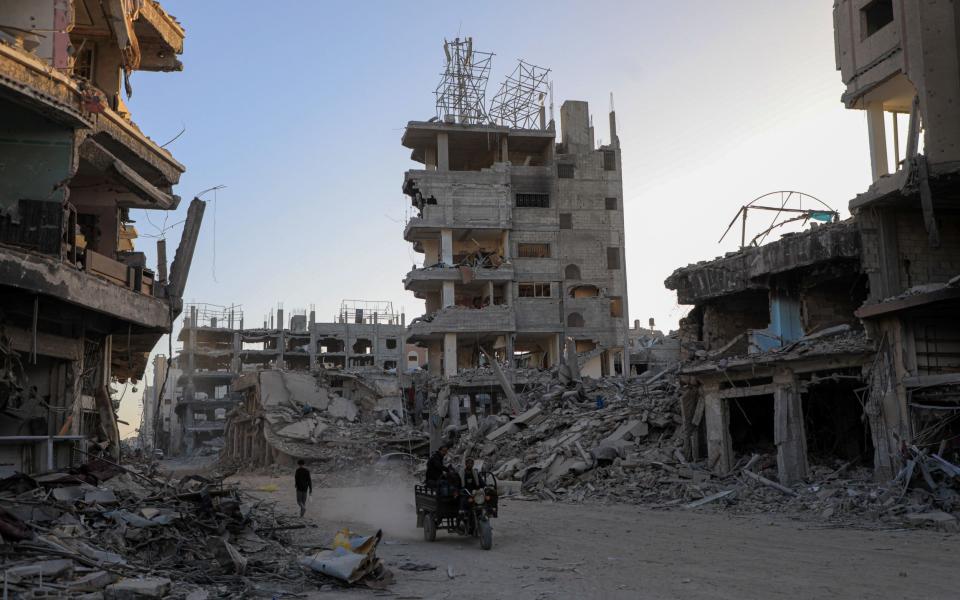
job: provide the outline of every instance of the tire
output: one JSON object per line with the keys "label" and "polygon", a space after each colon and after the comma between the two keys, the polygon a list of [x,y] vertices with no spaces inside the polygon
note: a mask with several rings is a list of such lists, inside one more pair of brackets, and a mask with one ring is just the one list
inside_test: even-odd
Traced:
{"label": "tire", "polygon": [[481,548],[485,550],[491,550],[493,543],[493,531],[492,526],[488,520],[484,520],[479,522],[479,535]]}
{"label": "tire", "polygon": [[436,539],[436,523],[433,514],[429,512],[424,514],[423,527],[424,540],[428,542],[434,542]]}

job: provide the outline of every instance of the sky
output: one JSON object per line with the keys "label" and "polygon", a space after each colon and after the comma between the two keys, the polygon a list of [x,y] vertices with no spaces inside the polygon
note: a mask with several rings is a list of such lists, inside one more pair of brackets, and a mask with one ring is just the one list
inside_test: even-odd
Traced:
{"label": "sky", "polygon": [[[588,100],[600,141],[608,142],[607,113],[613,93],[622,155],[630,318],[671,330],[687,310],[662,283],[674,269],[738,249],[736,234],[716,243],[740,206],[769,191],[798,190],[816,197],[847,216],[846,204],[870,183],[865,114],[844,109],[839,98],[844,89],[834,59],[831,2],[803,0],[545,1],[464,3],[371,1],[346,2],[218,0],[162,0],[162,4],[186,29],[183,73],[133,73],[130,106],[134,121],[155,141],[166,146],[187,169],[175,191],[184,199],[176,213],[133,211],[141,237],[136,246],[155,264],[155,237],[164,234],[175,247],[190,198],[218,184],[226,187],[202,196],[209,201],[186,292],[186,301],[242,305],[247,324],[256,325],[282,301],[286,310],[316,306],[318,320],[332,320],[342,299],[390,300],[411,319],[423,312],[423,304],[403,289],[402,279],[419,257],[401,235],[412,208],[400,189],[404,171],[417,167],[399,142],[406,122],[434,117],[434,90],[443,64],[443,38],[472,35],[476,49],[495,53],[488,91],[490,98],[520,58],[551,69],[557,118],[563,99]],[[132,422],[140,410],[134,393],[121,407],[121,417]],[[166,338],[156,348],[166,354]]]}

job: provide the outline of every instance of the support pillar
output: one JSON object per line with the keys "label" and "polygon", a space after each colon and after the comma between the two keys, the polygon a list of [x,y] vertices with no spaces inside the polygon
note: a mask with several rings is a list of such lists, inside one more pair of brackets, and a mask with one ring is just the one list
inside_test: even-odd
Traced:
{"label": "support pillar", "polygon": [[778,472],[780,483],[784,485],[791,485],[804,479],[808,472],[806,438],[799,387],[795,375],[789,371],[778,371],[774,376],[774,439],[777,449]]}
{"label": "support pillar", "polygon": [[428,372],[434,376],[440,376],[442,371],[441,364],[441,358],[443,350],[443,342],[435,342],[431,341],[428,345],[428,356],[427,356]]}
{"label": "support pillar", "polygon": [[444,366],[444,376],[449,378],[457,375],[457,334],[453,333],[446,333],[444,336],[443,346]]}
{"label": "support pillar", "polygon": [[889,174],[889,170],[886,143],[884,111],[881,102],[872,102],[867,105],[867,115],[868,135],[871,159],[872,177],[873,181],[877,181],[882,176]]}
{"label": "support pillar", "polygon": [[433,146],[425,148],[425,166],[427,171],[437,171],[437,149]]}
{"label": "support pillar", "polygon": [[455,305],[455,285],[453,281],[444,281],[442,284],[442,300],[441,309]]}
{"label": "support pillar", "polygon": [[494,298],[495,294],[494,283],[491,281],[487,281],[487,295],[489,298],[489,304],[494,306]]}
{"label": "support pillar", "polygon": [[505,135],[500,138],[500,162],[509,162],[509,158],[508,139],[506,135]]}
{"label": "support pillar", "polygon": [[449,171],[449,153],[448,134],[445,132],[440,132],[437,136],[437,170],[442,172]]}
{"label": "support pillar", "polygon": [[441,253],[440,257],[441,261],[448,266],[453,266],[453,254],[452,233],[452,229],[441,229]]}
{"label": "support pillar", "polygon": [[728,473],[733,467],[733,457],[732,440],[730,434],[729,403],[723,399],[719,397],[719,384],[712,383],[703,385],[704,404],[707,435],[708,464],[713,472],[720,474]]}

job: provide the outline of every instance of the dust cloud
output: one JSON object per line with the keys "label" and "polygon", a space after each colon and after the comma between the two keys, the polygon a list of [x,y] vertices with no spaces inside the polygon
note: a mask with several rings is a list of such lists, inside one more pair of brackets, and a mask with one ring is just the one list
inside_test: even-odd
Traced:
{"label": "dust cloud", "polygon": [[385,534],[395,538],[418,538],[423,536],[416,526],[416,515],[414,497],[414,485],[419,481],[401,465],[387,469],[338,475],[336,483],[331,482],[335,487],[323,487],[319,489],[319,515],[323,520],[334,523],[340,522],[359,531],[356,525],[361,524],[369,528],[381,529]]}

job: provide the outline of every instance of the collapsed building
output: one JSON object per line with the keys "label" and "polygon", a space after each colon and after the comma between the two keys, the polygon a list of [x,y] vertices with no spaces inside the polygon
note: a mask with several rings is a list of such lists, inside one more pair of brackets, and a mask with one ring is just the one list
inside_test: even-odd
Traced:
{"label": "collapsed building", "polygon": [[[161,400],[167,408],[157,422],[159,446],[172,455],[191,454],[204,447],[214,451],[222,448],[228,413],[244,399],[235,385],[242,374],[265,370],[313,372],[319,370],[381,372],[396,371],[401,364],[406,368],[419,366],[421,358],[414,349],[412,359],[404,347],[405,315],[395,312],[390,302],[378,301],[344,300],[332,322],[317,322],[315,310],[296,310],[287,317],[282,307],[263,321],[263,327],[245,327],[244,314],[240,305],[224,306],[197,303],[188,305],[178,339],[182,345],[167,379],[167,364],[155,365],[153,391],[158,395],[166,382],[172,392]],[[156,396],[149,405],[158,405],[161,399]]]}
{"label": "collapsed building", "polygon": [[300,371],[260,370],[241,374],[233,386],[242,401],[228,416],[225,444],[221,459],[256,466],[283,465],[292,466],[297,459],[320,460],[337,467],[371,462],[384,454],[395,452],[425,454],[428,442],[426,434],[408,427],[397,376],[392,373],[369,371]]}
{"label": "collapsed building", "polygon": [[123,88],[129,96],[133,71],[179,71],[185,30],[155,2],[37,0],[29,2],[4,2],[0,8],[0,323],[0,458],[3,471],[35,472],[72,464],[75,450],[119,456],[118,401],[111,399],[111,381],[141,378],[151,350],[178,315],[205,205],[199,199],[191,202],[175,257],[168,272],[165,240],[158,240],[158,265],[147,265],[145,255],[134,248],[136,233],[131,209],[175,210],[181,199],[172,192],[185,168],[136,126],[123,100]]}
{"label": "collapsed building", "polygon": [[681,324],[682,372],[699,390],[685,397],[682,407],[687,451],[695,458],[705,457],[716,472],[731,472],[739,456],[763,449],[776,454],[780,481],[787,484],[805,479],[812,461],[829,456],[873,466],[877,477],[889,478],[903,467],[911,449],[956,460],[960,410],[960,245],[960,122],[955,111],[960,102],[960,6],[948,1],[916,3],[893,0],[839,0],[834,4],[837,62],[846,89],[842,99],[847,108],[866,111],[873,184],[849,203],[851,219],[817,226],[764,245],[745,245],[724,257],[678,269],[665,282],[681,303],[694,306]]}

